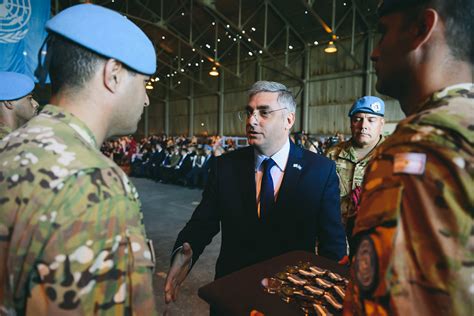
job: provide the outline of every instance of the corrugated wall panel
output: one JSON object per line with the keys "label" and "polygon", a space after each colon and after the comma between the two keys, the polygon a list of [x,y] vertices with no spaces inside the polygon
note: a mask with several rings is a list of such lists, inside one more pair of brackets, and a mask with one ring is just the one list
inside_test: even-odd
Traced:
{"label": "corrugated wall panel", "polygon": [[248,100],[246,91],[242,92],[238,92],[226,93],[224,97],[224,101],[225,107],[224,112],[233,112],[237,113],[237,111],[244,110],[247,104]]}
{"label": "corrugated wall panel", "polygon": [[311,106],[325,104],[335,104],[350,103],[356,100],[357,98],[363,96],[361,95],[363,88],[363,78],[360,76],[352,76],[343,78],[324,80],[314,81],[310,83],[310,96],[309,98]]}
{"label": "corrugated wall panel", "polygon": [[[240,63],[240,79],[229,73],[225,73],[225,90],[244,90],[256,80],[256,60],[250,61],[244,61]],[[235,64],[227,66],[236,74],[237,72],[237,67]]]}
{"label": "corrugated wall panel", "polygon": [[349,124],[347,117],[348,111],[351,105],[349,104],[342,105],[326,105],[312,106],[310,107],[309,128],[309,134],[333,134],[337,131],[345,133],[345,134],[350,133]]}
{"label": "corrugated wall panel", "polygon": [[397,122],[405,118],[406,117],[402,110],[398,101],[393,99],[389,99],[391,100],[385,100],[385,118],[386,122]]}
{"label": "corrugated wall panel", "polygon": [[288,87],[293,93],[295,97],[296,101],[296,116],[295,123],[292,129],[292,131],[299,131],[301,127],[301,116],[302,100],[303,92],[298,85],[295,87]]}
{"label": "corrugated wall panel", "polygon": [[245,135],[245,123],[240,121],[237,116],[237,112],[245,109],[247,102],[247,96],[246,92],[235,92],[225,94],[224,101],[225,106],[224,109],[224,125],[223,131],[224,135]]}
{"label": "corrugated wall panel", "polygon": [[160,102],[158,102],[150,105],[149,116],[149,134],[151,135],[156,134],[160,134],[164,133],[164,103]]}
{"label": "corrugated wall panel", "polygon": [[224,116],[224,127],[223,131],[224,135],[229,136],[241,136],[245,135],[245,122],[240,121],[237,117],[236,113],[225,113]]}
{"label": "corrugated wall panel", "polygon": [[181,135],[183,134],[187,136],[188,129],[189,123],[189,104],[187,100],[179,100],[170,102],[170,115],[169,119],[170,125],[170,135]]}
{"label": "corrugated wall panel", "polygon": [[[289,58],[288,57],[289,62],[288,66],[291,70],[291,72],[287,71],[284,67],[285,63],[285,56],[278,56],[276,61],[272,59],[265,59],[264,65],[267,65],[263,68],[262,79],[267,80],[281,82],[286,82],[290,85],[293,85],[298,82],[298,81],[288,76],[288,74],[293,74],[300,78],[303,76],[303,53],[301,52],[290,53]],[[281,72],[286,72],[287,75],[282,74]]]}
{"label": "corrugated wall panel", "polygon": [[350,57],[349,58],[351,41],[347,39],[337,41],[336,44],[338,48],[338,53],[330,54],[324,52],[325,45],[314,46],[311,51],[311,76],[315,76],[320,75],[362,69],[365,57],[365,42],[360,37],[356,39],[354,47],[354,59]]}
{"label": "corrugated wall panel", "polygon": [[200,135],[217,135],[217,107],[218,101],[217,96],[207,96],[205,97],[200,97],[195,99],[194,110],[195,114],[194,121],[194,126],[195,134]]}

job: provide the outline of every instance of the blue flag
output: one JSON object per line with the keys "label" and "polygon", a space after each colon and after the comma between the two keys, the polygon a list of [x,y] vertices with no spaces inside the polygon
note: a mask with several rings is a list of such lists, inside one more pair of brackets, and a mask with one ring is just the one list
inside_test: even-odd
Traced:
{"label": "blue flag", "polygon": [[0,0],[0,71],[12,71],[25,74],[34,79],[34,72],[37,66],[38,60],[38,53],[47,35],[45,25],[50,16],[51,1],[47,0]]}

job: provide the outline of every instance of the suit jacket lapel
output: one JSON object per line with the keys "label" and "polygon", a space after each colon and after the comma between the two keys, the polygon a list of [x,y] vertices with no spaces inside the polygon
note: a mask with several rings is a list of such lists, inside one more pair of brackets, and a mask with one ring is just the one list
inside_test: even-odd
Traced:
{"label": "suit jacket lapel", "polygon": [[290,141],[290,150],[288,160],[285,171],[278,195],[276,203],[276,209],[279,209],[281,206],[290,205],[288,201],[289,199],[296,190],[296,186],[299,178],[304,167],[303,160],[303,150]]}
{"label": "suit jacket lapel", "polygon": [[252,147],[249,148],[242,160],[239,163],[238,173],[237,177],[240,179],[239,183],[240,187],[241,197],[243,203],[243,207],[246,213],[246,216],[257,218],[256,196],[255,177],[254,155],[254,151]]}

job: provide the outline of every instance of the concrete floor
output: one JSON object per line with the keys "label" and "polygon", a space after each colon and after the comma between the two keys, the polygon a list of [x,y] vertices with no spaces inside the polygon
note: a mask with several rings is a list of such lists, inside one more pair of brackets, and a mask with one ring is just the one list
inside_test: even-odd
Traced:
{"label": "concrete floor", "polygon": [[166,306],[163,293],[164,283],[169,266],[171,251],[178,233],[182,229],[201,199],[202,190],[193,190],[179,186],[157,183],[147,179],[137,178],[130,178],[135,185],[140,195],[145,225],[148,237],[153,240],[157,260],[154,278],[154,290],[158,312],[162,314],[166,312],[170,315],[209,315],[209,308],[207,303],[200,299],[197,295],[198,288],[213,281],[215,265],[220,246],[220,234],[214,238],[213,242],[207,247],[183,284],[176,303],[172,303]]}

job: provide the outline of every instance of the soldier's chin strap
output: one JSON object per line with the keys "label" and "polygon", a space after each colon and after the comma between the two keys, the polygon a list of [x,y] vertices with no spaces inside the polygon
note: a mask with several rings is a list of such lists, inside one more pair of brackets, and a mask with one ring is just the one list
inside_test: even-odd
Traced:
{"label": "soldier's chin strap", "polygon": [[[41,87],[44,87],[48,74],[52,54],[51,47],[54,37],[50,35],[48,35],[42,45],[38,53],[38,65],[36,69],[34,74],[38,80]],[[44,51],[45,54],[44,59],[42,56]]]}

